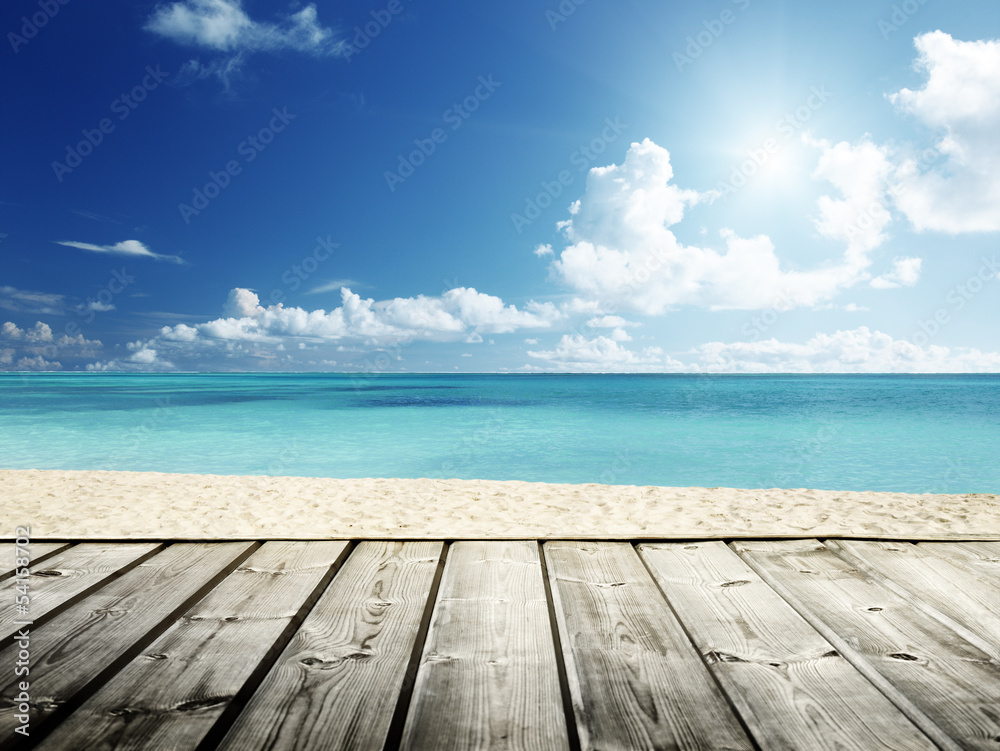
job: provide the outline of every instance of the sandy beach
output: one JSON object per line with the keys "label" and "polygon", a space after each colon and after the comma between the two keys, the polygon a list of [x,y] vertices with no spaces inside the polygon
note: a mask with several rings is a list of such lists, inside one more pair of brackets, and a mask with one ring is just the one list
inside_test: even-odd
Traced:
{"label": "sandy beach", "polygon": [[0,535],[9,540],[17,526],[30,525],[33,539],[304,539],[333,538],[480,539],[492,538],[653,539],[804,537],[842,537],[940,540],[953,539],[1000,539],[1000,496],[993,494],[944,495],[783,489],[679,488],[648,486],[550,484],[509,481],[415,479],[353,479],[175,474],[144,472],[0,470]]}

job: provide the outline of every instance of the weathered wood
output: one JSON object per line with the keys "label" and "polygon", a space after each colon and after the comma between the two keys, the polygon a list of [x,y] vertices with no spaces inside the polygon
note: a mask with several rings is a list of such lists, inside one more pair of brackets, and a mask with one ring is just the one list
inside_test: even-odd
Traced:
{"label": "weathered wood", "polygon": [[444,545],[438,542],[364,542],[359,543],[278,659],[219,747],[230,751],[332,749],[340,751],[383,748],[398,696],[409,678],[407,672]]}
{"label": "weathered wood", "polygon": [[[39,563],[56,554],[65,550],[70,547],[70,543],[47,543],[33,542],[27,547],[32,564]],[[16,563],[16,545],[12,543],[0,543],[0,581],[13,577],[19,567]]]}
{"label": "weathered wood", "polygon": [[588,749],[750,749],[751,745],[728,703],[632,546],[627,543],[591,542],[547,542],[543,547],[581,747]]}
{"label": "weathered wood", "polygon": [[[229,543],[189,544],[172,545],[84,600],[72,606],[30,634],[31,670],[30,674],[31,724],[35,734],[40,730],[44,719],[66,703],[102,684],[126,660],[131,658],[130,651],[141,648],[155,639],[178,614],[233,568],[255,547],[257,543]],[[0,694],[0,738],[18,738],[11,734],[17,725],[13,701],[18,692],[17,679],[7,672]],[[0,665],[14,665],[16,644],[0,652]]]}
{"label": "weathered wood", "polygon": [[[82,543],[42,561],[33,563],[28,581],[28,608],[27,619],[37,621],[56,608],[105,584],[117,574],[127,571],[142,558],[162,548],[162,543]],[[17,613],[14,600],[19,579],[9,579],[0,584],[0,644],[19,629],[13,622],[26,617]]]}
{"label": "weathered wood", "polygon": [[637,547],[677,615],[760,745],[769,749],[835,748],[843,750],[872,751],[876,749],[936,749],[934,744],[745,563],[722,541],[698,543],[642,544]]}
{"label": "weathered wood", "polygon": [[348,542],[267,542],[70,716],[37,748],[52,751],[75,748],[93,751],[196,748],[260,664],[269,655],[290,624],[297,625],[303,608],[346,556]]}
{"label": "weathered wood", "polygon": [[451,545],[420,664],[400,748],[410,750],[519,749],[525,751],[563,750],[569,747],[552,630],[537,542],[531,541],[461,541]]}
{"label": "weathered wood", "polygon": [[1000,542],[936,542],[932,543],[921,543],[917,546],[958,564],[979,575],[986,577],[1000,585]]}
{"label": "weathered wood", "polygon": [[732,544],[750,565],[860,670],[873,681],[926,733],[943,748],[995,749],[1000,730],[1000,667],[990,656],[914,605],[913,598],[904,597],[864,574],[817,541],[795,540],[791,541],[740,541]]}
{"label": "weathered wood", "polygon": [[870,577],[895,591],[989,654],[1000,664],[1000,589],[993,582],[927,550],[908,543],[843,540],[830,540],[825,545]]}

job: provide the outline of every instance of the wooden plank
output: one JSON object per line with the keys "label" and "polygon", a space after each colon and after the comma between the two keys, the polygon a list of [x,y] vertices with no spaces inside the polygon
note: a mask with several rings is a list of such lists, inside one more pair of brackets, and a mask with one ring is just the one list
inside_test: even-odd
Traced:
{"label": "wooden plank", "polygon": [[128,569],[143,557],[163,547],[157,543],[81,543],[43,561],[33,561],[28,579],[28,611],[26,616],[17,614],[15,602],[17,579],[9,579],[0,584],[0,644],[4,642],[19,629],[13,622],[19,619],[38,620],[65,603],[103,585],[118,573]]}
{"label": "wooden plank", "polygon": [[52,751],[82,747],[91,751],[196,748],[268,655],[287,628],[298,625],[301,609],[319,594],[316,588],[327,585],[334,569],[346,558],[348,542],[267,542],[76,711],[36,748]]}
{"label": "wooden plank", "polygon": [[538,751],[569,749],[569,744],[548,605],[537,542],[531,541],[461,541],[451,545],[420,664],[403,736],[402,749],[454,750],[504,748]]}
{"label": "wooden plank", "polygon": [[[257,543],[227,543],[193,544],[182,543],[172,545],[84,600],[72,606],[30,634],[31,728],[37,734],[44,720],[63,705],[72,703],[101,684],[132,656],[129,652],[151,642],[165,629],[170,620],[192,604],[191,600],[213,585],[233,568],[255,547]],[[17,679],[8,673],[2,678],[11,680],[0,688],[0,738],[15,738],[14,728],[22,723],[16,720],[13,699],[18,694]],[[15,660],[16,644],[0,652],[0,665],[13,665]]]}
{"label": "wooden plank", "polygon": [[722,541],[701,543],[640,544],[637,548],[689,634],[760,745],[770,749],[832,748],[862,751],[881,749],[937,749],[932,742]]}
{"label": "wooden plank", "polygon": [[961,636],[992,656],[1000,665],[1000,586],[995,586],[992,580],[982,577],[923,548],[907,543],[884,541],[831,540],[826,542],[827,547],[874,579],[915,603]]}
{"label": "wooden plank", "polygon": [[361,541],[298,630],[218,748],[232,751],[305,749],[383,749],[398,696],[402,691],[443,549],[441,542]]}
{"label": "wooden plank", "polygon": [[1000,667],[990,656],[917,607],[912,598],[906,598],[870,578],[815,540],[791,540],[787,541],[741,541],[732,544],[748,563],[842,653],[940,746],[951,749],[996,749],[996,737],[1000,735]]}
{"label": "wooden plank", "polygon": [[936,542],[932,543],[921,543],[917,546],[947,559],[993,581],[1000,582],[1000,542]]}
{"label": "wooden plank", "polygon": [[[17,568],[21,568],[16,562],[17,554],[15,543],[0,543],[0,581],[14,576]],[[38,563],[70,547],[70,543],[49,543],[33,542],[27,547],[32,563]]]}
{"label": "wooden plank", "polygon": [[634,549],[626,542],[546,542],[543,548],[581,748],[596,749],[748,749],[752,747],[738,720]]}

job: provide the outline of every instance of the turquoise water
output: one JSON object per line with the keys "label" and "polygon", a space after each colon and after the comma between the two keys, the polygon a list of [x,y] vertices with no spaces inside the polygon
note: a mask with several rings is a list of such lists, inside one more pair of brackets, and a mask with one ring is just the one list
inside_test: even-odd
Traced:
{"label": "turquoise water", "polygon": [[776,487],[923,492],[1000,492],[1000,375],[755,376],[623,375],[435,375],[237,374],[151,375],[85,374],[0,374],[0,468],[143,470],[224,474],[262,474],[335,477],[446,477],[559,482],[691,486]]}

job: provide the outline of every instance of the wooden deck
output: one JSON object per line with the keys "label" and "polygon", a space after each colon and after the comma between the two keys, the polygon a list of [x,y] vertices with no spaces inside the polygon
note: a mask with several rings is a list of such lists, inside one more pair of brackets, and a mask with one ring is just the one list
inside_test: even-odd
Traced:
{"label": "wooden deck", "polygon": [[[1000,749],[1000,542],[904,542],[799,539],[725,542],[423,541],[331,541],[183,543],[33,543],[28,614],[17,613],[13,544],[0,544],[0,745],[5,749],[297,749],[802,749]],[[15,676],[21,648],[27,647],[29,676]],[[24,704],[29,704],[28,737],[22,735]]]}

